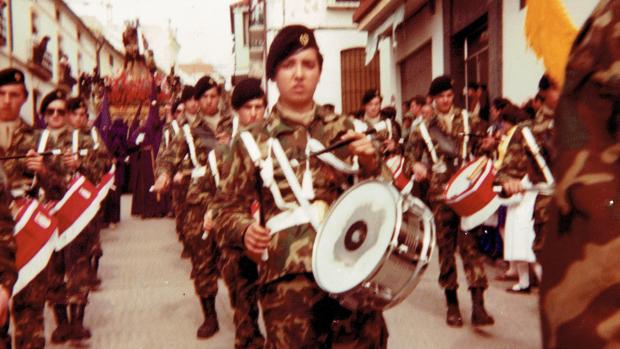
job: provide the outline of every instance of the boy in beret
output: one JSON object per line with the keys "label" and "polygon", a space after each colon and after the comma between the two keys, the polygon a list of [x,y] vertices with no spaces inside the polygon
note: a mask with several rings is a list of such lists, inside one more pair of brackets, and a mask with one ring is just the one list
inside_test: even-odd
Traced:
{"label": "boy in beret", "polygon": [[[222,88],[211,76],[202,76],[194,87],[194,98],[198,100],[199,112],[195,119],[182,127],[182,132],[175,137],[171,144],[158,159],[156,172],[157,178],[153,187],[154,192],[163,192],[167,190],[175,173],[182,170],[183,162],[186,156],[191,160],[191,169],[197,169],[207,165],[207,155],[217,144],[217,126],[221,119],[228,119],[230,115],[223,115],[220,111],[220,100]],[[212,234],[203,239],[202,224],[206,209],[201,203],[201,193],[188,189],[185,199],[186,206],[184,233],[192,263],[192,271],[196,292],[200,299],[205,320],[197,330],[197,338],[208,338],[214,335],[219,329],[215,307],[215,299],[217,292],[217,252]]]}
{"label": "boy in beret", "polygon": [[[232,143],[229,175],[222,181],[213,206],[218,228],[224,232],[225,244],[230,248],[243,249],[248,256],[259,262],[260,301],[266,325],[266,348],[323,348],[339,344],[381,349],[387,345],[387,331],[381,311],[350,311],[343,309],[339,303],[319,288],[312,274],[312,250],[316,230],[308,223],[294,223],[270,237],[270,229],[257,222],[248,209],[257,198],[255,185],[257,170],[242,138],[252,137],[260,150],[260,157],[266,158],[269,138],[276,138],[291,159],[304,154],[309,136],[327,146],[341,139],[353,140],[352,144],[333,153],[348,165],[357,154],[361,170],[359,176],[366,178],[379,175],[383,170],[378,152],[363,134],[354,132],[352,121],[348,117],[324,113],[313,99],[320,76],[323,62],[313,31],[301,25],[292,25],[283,28],[275,37],[270,47],[266,62],[267,78],[275,82],[280,93],[279,99],[268,118],[251,127]],[[314,202],[310,205],[319,215],[337,198],[340,188],[349,187],[348,176],[313,157],[307,165],[295,166],[293,170],[298,181],[307,177],[304,195]],[[262,209],[268,227],[271,218],[288,208],[279,203],[281,210],[276,204],[271,191],[263,187],[261,195],[265,198]],[[288,206],[297,203],[288,183],[278,170],[274,177],[282,199]],[[266,249],[269,256],[265,262],[260,256]]]}
{"label": "boy in beret", "polygon": [[[256,264],[247,257],[242,249],[232,248],[224,243],[227,231],[219,229],[217,222],[214,218],[213,199],[220,188],[221,181],[227,178],[229,174],[230,142],[220,142],[209,155],[210,160],[202,175],[193,175],[191,186],[191,192],[201,192],[201,205],[206,208],[207,212],[204,217],[203,230],[215,238],[219,256],[218,267],[227,286],[234,311],[235,335],[235,348],[264,348],[264,339],[258,326],[258,307],[257,303],[258,287],[256,282],[258,277]],[[227,128],[232,134],[225,138],[232,139],[238,132],[242,132],[263,120],[266,104],[266,98],[259,79],[249,78],[238,83],[232,92],[231,103],[235,114],[233,118],[235,126]]]}
{"label": "boy in beret", "polygon": [[421,159],[431,169],[427,201],[432,208],[437,226],[437,244],[439,251],[440,274],[439,283],[444,290],[448,308],[445,321],[449,326],[460,327],[463,323],[458,303],[457,292],[458,287],[455,254],[458,249],[462,259],[472,299],[472,324],[476,326],[491,325],[495,320],[485,311],[483,293],[488,284],[481,255],[474,234],[459,230],[460,217],[444,202],[443,193],[448,182],[461,166],[465,165],[476,150],[473,142],[466,134],[475,133],[480,126],[459,108],[454,105],[454,94],[452,80],[450,76],[440,76],[433,80],[429,89],[429,95],[433,97],[434,116],[425,123],[433,145],[432,149],[419,131],[411,133],[406,154],[414,159]]}
{"label": "boy in beret", "polygon": [[[62,339],[71,340],[83,340],[91,337],[90,330],[83,325],[84,315],[89,293],[93,286],[97,286],[101,282],[97,278],[98,261],[102,254],[101,245],[99,239],[99,217],[95,217],[78,237],[63,249],[65,264],[65,273],[69,319],[61,319],[67,329],[67,335]],[[64,166],[74,173],[78,172],[86,177],[93,184],[99,183],[103,175],[108,171],[111,164],[109,154],[97,129],[88,127],[88,117],[87,106],[82,98],[77,97],[67,100],[68,110],[67,125],[71,131],[71,141],[64,144],[66,150],[63,159]],[[77,141],[78,154],[73,154],[71,150],[74,146],[73,140]],[[58,310],[61,314],[66,315],[66,310]]]}
{"label": "boy in beret", "polygon": [[[17,270],[15,264],[15,255],[16,251],[15,240],[13,235],[14,223],[10,208],[12,198],[10,191],[12,184],[9,179],[16,179],[15,173],[11,174],[5,170],[4,164],[0,164],[0,324],[4,329],[9,319],[9,300],[12,294],[13,286],[17,278]],[[13,143],[14,135],[26,127],[19,114],[27,96],[23,72],[13,68],[8,68],[0,71],[0,156],[6,156]],[[0,335],[0,344],[9,347],[11,340],[7,333],[3,331]]]}

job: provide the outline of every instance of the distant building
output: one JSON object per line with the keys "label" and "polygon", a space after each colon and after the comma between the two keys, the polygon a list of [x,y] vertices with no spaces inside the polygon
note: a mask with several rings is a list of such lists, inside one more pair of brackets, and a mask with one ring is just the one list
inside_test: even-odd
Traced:
{"label": "distant building", "polygon": [[91,73],[98,64],[101,75],[111,75],[122,67],[123,55],[104,38],[87,27],[78,15],[71,10],[63,0],[38,1],[26,0],[5,0],[0,3],[0,25],[0,67],[12,66],[23,70],[26,76],[29,95],[27,105],[22,110],[23,116],[29,123],[39,106],[39,102],[46,93],[57,87],[63,88],[74,94],[78,93],[78,81],[81,73]]}
{"label": "distant building", "polygon": [[[520,104],[536,93],[537,83],[544,71],[543,65],[527,47],[524,32],[526,1],[478,0],[362,0],[352,17],[359,30],[368,33],[367,54],[379,57],[382,95],[396,95],[396,107],[400,109],[402,101],[419,94],[426,95],[431,79],[442,74],[450,74],[456,82],[455,91],[462,91],[468,82],[480,82],[487,84],[491,97],[503,95]],[[598,1],[594,0],[562,0],[577,27],[583,23]],[[462,93],[457,93],[457,102],[463,106],[464,100]]]}

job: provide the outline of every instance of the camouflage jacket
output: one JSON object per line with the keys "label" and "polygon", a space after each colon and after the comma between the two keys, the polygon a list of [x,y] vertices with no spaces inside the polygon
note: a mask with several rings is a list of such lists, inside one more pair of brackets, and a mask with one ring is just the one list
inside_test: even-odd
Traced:
{"label": "camouflage jacket", "polygon": [[521,131],[524,126],[515,126],[516,128],[512,136],[509,141],[504,157],[496,162],[496,181],[501,183],[509,179],[521,179],[527,174],[530,181],[535,184],[546,181],[543,174],[526,142],[526,141]]}
{"label": "camouflage jacket", "polygon": [[[191,158],[190,149],[183,130],[175,136],[172,142],[157,158],[156,176],[165,174],[171,177],[178,171],[183,170],[184,159],[188,157],[192,163],[192,167],[195,167]],[[197,166],[206,165],[208,152],[216,146],[217,142],[215,135],[203,117],[199,115],[193,122],[189,124],[190,133],[193,138],[193,142],[196,152],[196,156]]]}
{"label": "camouflage jacket", "polygon": [[[45,176],[37,176],[35,181],[35,173],[27,168],[26,163],[26,158],[8,160],[4,161],[3,165],[8,179],[9,187],[13,196],[22,196],[33,189],[44,189],[45,192],[55,196],[59,193],[64,193],[65,187],[62,173],[59,169],[57,156],[46,156],[45,161],[48,168],[53,170],[47,172]],[[31,127],[24,122],[20,120],[20,124],[15,130],[12,135],[10,146],[5,150],[0,147],[0,156],[15,156],[24,155],[30,150],[37,150],[37,147],[41,132]]]}
{"label": "camouflage jacket", "polygon": [[[77,171],[84,176],[95,185],[100,181],[102,176],[108,171],[111,165],[111,158],[103,141],[96,127],[91,129],[85,128],[79,131],[78,136],[78,142],[79,156],[81,161],[80,166]],[[72,149],[73,141],[73,129],[69,132],[65,133],[61,145],[64,150]],[[91,132],[96,132],[96,141]]]}
{"label": "camouflage jacket", "polygon": [[[216,182],[216,176],[207,158],[204,167],[204,175],[197,177],[191,179],[187,196],[187,203],[192,204],[198,204],[208,206],[215,196],[219,186]],[[221,182],[227,176],[230,169],[227,165],[225,166],[226,159],[229,157],[229,146],[225,144],[217,144],[213,150],[215,158],[215,169],[217,172],[218,181]]]}
{"label": "camouflage jacket", "polygon": [[[435,148],[438,159],[446,165],[447,171],[440,173],[437,171],[432,171],[432,160],[428,147],[421,134],[419,126],[411,130],[405,148],[405,154],[408,164],[412,164],[416,161],[420,161],[426,164],[429,170],[430,181],[429,198],[432,201],[438,200],[444,191],[447,183],[456,172],[458,168],[468,162],[470,158],[478,154],[477,139],[470,136],[467,145],[465,162],[462,158],[462,153],[464,138],[464,121],[461,109],[453,107],[449,113],[445,115],[435,114],[430,121],[425,122]],[[473,118],[468,118],[469,123],[470,133],[475,134],[484,126],[479,121]]]}
{"label": "camouflage jacket", "polygon": [[[226,244],[234,248],[244,248],[243,237],[246,229],[254,220],[250,212],[251,203],[256,200],[256,169],[240,137],[236,137],[231,145],[230,172],[222,182],[212,207],[217,214],[216,222],[219,228],[226,232]],[[289,159],[300,159],[305,153],[308,134],[326,146],[334,143],[349,129],[354,129],[350,118],[333,114],[326,114],[317,106],[307,126],[290,121],[276,104],[268,119],[252,126],[249,130],[259,146],[263,159],[267,154],[267,140],[272,137],[278,139]],[[311,264],[312,249],[316,233],[309,223],[280,231],[272,237],[269,249],[270,259],[261,266],[260,280],[264,283],[275,280],[285,275],[312,271]],[[349,186],[349,176],[313,157],[310,161],[310,170],[312,174],[315,198],[330,204]],[[274,158],[274,178],[286,202],[297,202],[282,171]],[[263,210],[266,220],[281,212],[277,207],[269,190],[262,188],[264,200]],[[352,157],[345,146],[332,152],[335,156],[350,163]],[[361,176],[367,178],[381,173],[384,168],[379,166],[374,172],[368,173],[362,170]],[[295,166],[293,169],[299,181],[302,177],[306,166]]]}
{"label": "camouflage jacket", "polygon": [[0,284],[11,294],[12,289],[17,277],[17,272],[15,262],[16,245],[13,233],[14,223],[10,208],[11,197],[8,191],[8,184],[4,169],[0,166],[0,195]]}

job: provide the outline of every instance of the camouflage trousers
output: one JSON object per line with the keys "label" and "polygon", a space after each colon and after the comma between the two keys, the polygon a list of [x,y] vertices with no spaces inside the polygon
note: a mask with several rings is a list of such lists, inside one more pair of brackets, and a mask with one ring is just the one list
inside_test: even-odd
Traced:
{"label": "camouflage trousers", "polygon": [[47,272],[44,270],[17,294],[13,296],[13,305],[12,309],[13,321],[15,326],[13,333],[15,344],[15,349],[41,349],[45,347],[44,316],[44,309],[48,287],[47,282]]}
{"label": "camouflage trousers", "polygon": [[315,348],[347,347],[375,349],[387,347],[388,331],[382,313],[373,311],[365,312],[347,310],[318,287],[311,273],[305,273],[286,276],[263,286],[260,292],[260,301],[266,326],[267,338],[265,345],[265,349],[280,348],[302,348],[306,349]]}
{"label": "camouflage trousers", "polygon": [[186,204],[185,202],[187,195],[188,184],[184,183],[180,184],[173,184],[172,191],[172,202],[173,210],[175,217],[175,223],[176,231],[179,236],[180,240],[185,243],[183,229],[185,223],[186,213]]}
{"label": "camouflage trousers", "polygon": [[549,220],[549,208],[548,208],[551,203],[553,196],[547,196],[539,195],[536,199],[534,213],[534,218],[535,238],[533,244],[533,249],[536,254],[540,252],[543,246],[545,241],[545,237],[546,233],[544,228]]}
{"label": "camouflage trousers", "polygon": [[205,206],[196,204],[188,204],[184,231],[190,250],[192,265],[195,275],[194,281],[196,293],[202,298],[217,296],[218,287],[217,283],[218,275],[217,264],[219,252],[216,245],[215,234],[203,234],[203,222],[205,211]]}
{"label": "camouflage trousers", "polygon": [[457,267],[455,255],[457,248],[462,260],[467,281],[469,288],[488,288],[488,283],[483,261],[483,255],[478,247],[476,237],[473,232],[463,232],[460,228],[460,217],[449,207],[442,203],[438,203],[433,206],[433,212],[436,226],[437,240],[437,245],[439,253],[439,260],[440,268],[439,283],[442,288],[454,290],[458,288],[457,273]]}
{"label": "camouflage trousers", "polygon": [[47,300],[51,305],[60,304],[67,304],[67,291],[65,279],[65,254],[67,247],[63,248],[65,249],[53,253],[46,269],[48,286],[47,295]]}
{"label": "camouflage trousers", "polygon": [[64,249],[65,255],[65,264],[66,286],[67,290],[66,299],[66,303],[85,305],[87,302],[89,293],[91,289],[91,281],[96,277],[93,274],[90,262],[92,257],[95,256],[99,239],[99,234],[96,224],[90,223],[81,234]]}
{"label": "camouflage trousers", "polygon": [[256,337],[262,338],[258,324],[258,288],[257,284],[258,274],[256,264],[247,257],[242,250],[226,248],[221,250],[221,254],[219,260],[219,266],[220,272],[229,290],[229,294],[231,305],[234,310],[235,338],[235,348],[239,349],[246,348],[252,348],[252,344]]}

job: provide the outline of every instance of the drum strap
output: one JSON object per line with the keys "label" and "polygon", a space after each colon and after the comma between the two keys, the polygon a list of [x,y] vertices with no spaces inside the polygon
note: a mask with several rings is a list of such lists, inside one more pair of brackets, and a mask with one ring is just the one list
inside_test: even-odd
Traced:
{"label": "drum strap", "polygon": [[317,216],[313,215],[310,203],[304,195],[302,188],[295,174],[285,153],[277,139],[273,139],[272,144],[272,149],[276,159],[278,162],[280,167],[283,171],[285,177],[296,199],[307,215],[313,228],[318,232],[320,227],[320,223]]}
{"label": "drum strap", "polygon": [[232,119],[232,124],[231,141],[237,135],[239,127],[239,120],[237,115],[234,115]]}
{"label": "drum strap", "polygon": [[95,127],[91,128],[91,136],[93,140],[93,149],[96,150],[98,149],[100,144],[99,141],[99,136],[97,131]]}
{"label": "drum strap", "polygon": [[554,178],[545,160],[540,151],[540,149],[531,131],[528,127],[522,127],[521,131],[524,138],[528,147],[533,155],[537,164],[541,170],[548,186],[554,186]]}
{"label": "drum strap", "polygon": [[180,130],[180,127],[177,121],[176,120],[172,120],[171,123],[171,125],[174,131],[175,135],[179,134]]}
{"label": "drum strap", "polygon": [[424,122],[420,122],[418,128],[419,126],[420,133],[426,145],[431,156],[431,159],[434,164],[438,162],[439,159],[437,155],[435,146],[433,143],[427,127],[426,126]]}
{"label": "drum strap", "polygon": [[79,132],[81,132],[77,129],[74,129],[72,133],[72,155],[73,153],[75,157],[76,156],[78,155],[79,145]]}
{"label": "drum strap", "polygon": [[463,109],[462,113],[463,123],[464,135],[462,147],[462,158],[465,162],[467,159],[468,153],[468,149],[469,135],[471,131],[470,129],[469,120],[469,115],[467,111]]}
{"label": "drum strap", "polygon": [[216,155],[214,150],[211,150],[208,155],[208,163],[214,179],[216,186],[219,186],[220,180],[220,176],[217,164],[217,160]]}
{"label": "drum strap", "polygon": [[164,135],[165,147],[167,148],[169,146],[170,142],[170,132],[167,128],[165,131],[164,129]]}
{"label": "drum strap", "polygon": [[502,140],[498,146],[498,157],[494,164],[494,167],[497,172],[500,169],[503,164],[504,159],[510,142],[518,126],[513,126],[515,127],[511,128]]}
{"label": "drum strap", "polygon": [[297,208],[297,205],[285,202],[277,185],[273,177],[273,161],[271,156],[272,140],[268,140],[267,157],[263,160],[258,146],[253,136],[249,132],[245,131],[240,134],[240,137],[253,163],[260,168],[260,173],[265,187],[268,187],[274,199],[274,202],[279,209],[283,211]]}
{"label": "drum strap", "polygon": [[186,124],[182,127],[186,142],[188,146],[190,158],[194,167],[197,168],[201,166],[197,158],[196,150],[193,136],[192,136],[189,124]]}
{"label": "drum strap", "polygon": [[50,132],[48,129],[44,129],[40,137],[39,142],[37,149],[38,154],[39,153],[44,153],[47,145],[47,142],[49,138]]}

